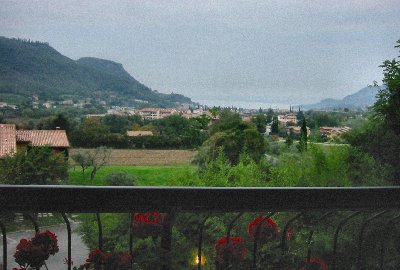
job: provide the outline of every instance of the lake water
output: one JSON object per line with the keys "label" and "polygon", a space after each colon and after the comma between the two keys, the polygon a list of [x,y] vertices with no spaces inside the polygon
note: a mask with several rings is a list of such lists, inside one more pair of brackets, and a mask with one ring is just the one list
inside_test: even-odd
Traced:
{"label": "lake water", "polygon": [[294,104],[274,103],[270,103],[261,101],[256,101],[234,100],[225,100],[219,99],[207,100],[203,99],[197,100],[199,99],[193,99],[194,102],[197,102],[203,105],[211,106],[232,107],[242,108],[249,109],[260,109],[258,108],[266,109],[270,108],[275,109],[288,109],[291,107],[289,106],[294,106]]}

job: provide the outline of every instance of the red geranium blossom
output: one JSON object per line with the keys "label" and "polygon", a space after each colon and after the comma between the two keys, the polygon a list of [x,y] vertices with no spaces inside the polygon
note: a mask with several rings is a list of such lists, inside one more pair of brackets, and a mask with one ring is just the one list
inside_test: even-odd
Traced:
{"label": "red geranium blossom", "polygon": [[251,237],[255,238],[257,233],[257,229],[259,226],[259,230],[258,241],[260,242],[265,243],[266,241],[273,240],[279,237],[279,229],[276,223],[270,218],[265,219],[262,217],[258,217],[251,221],[248,225],[248,232]]}
{"label": "red geranium blossom", "polygon": [[84,268],[88,269],[103,270],[131,270],[131,264],[132,256],[127,252],[112,252],[108,253],[95,249],[89,254],[85,264],[78,269]]}
{"label": "red geranium blossom", "polygon": [[305,265],[298,270],[328,270],[328,265],[323,259],[317,258],[313,258],[315,259],[310,259],[309,261],[305,261]]}
{"label": "red geranium blossom", "polygon": [[223,237],[219,239],[215,245],[216,251],[216,257],[217,263],[222,264],[226,263],[227,260],[242,260],[246,257],[247,253],[247,249],[244,246],[244,242],[243,238],[237,237],[231,237],[228,239],[227,237]]}
{"label": "red geranium blossom", "polygon": [[289,228],[289,229],[286,230],[286,239],[291,240],[294,238],[294,234],[293,230]]}
{"label": "red geranium blossom", "polygon": [[136,214],[133,218],[132,225],[132,230],[135,235],[140,238],[145,238],[149,236],[156,237],[160,235],[162,233],[164,221],[166,214],[162,213],[154,212],[149,212],[147,213],[140,213]]}
{"label": "red geranium blossom", "polygon": [[40,245],[44,249],[50,254],[53,255],[59,251],[57,236],[53,233],[52,232],[47,230],[47,231],[41,233],[37,233],[33,239],[32,240],[32,244],[36,245]]}
{"label": "red geranium blossom", "polygon": [[22,268],[33,267],[39,267],[43,266],[45,262],[49,257],[51,255],[53,255],[59,251],[57,240],[57,236],[53,233],[49,231],[45,231],[47,232],[38,233],[30,240],[25,239],[21,239],[19,243],[16,248],[16,251],[14,255],[15,260]]}

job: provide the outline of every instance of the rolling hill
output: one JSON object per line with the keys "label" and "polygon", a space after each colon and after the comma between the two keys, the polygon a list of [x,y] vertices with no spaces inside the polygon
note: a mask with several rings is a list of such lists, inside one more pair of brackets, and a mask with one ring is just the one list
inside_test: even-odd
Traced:
{"label": "rolling hill", "polygon": [[376,100],[376,96],[379,90],[383,86],[369,86],[359,90],[355,93],[347,96],[342,99],[335,99],[329,98],[321,100],[319,103],[311,104],[303,106],[306,109],[339,109],[348,108],[352,109],[361,108],[365,108],[374,104]]}
{"label": "rolling hill", "polygon": [[39,96],[40,100],[50,100],[59,101],[67,99],[74,99],[78,100],[92,98],[107,101],[108,105],[132,106],[143,101],[147,102],[149,106],[175,106],[181,103],[191,103],[191,99],[178,94],[163,94],[153,90],[139,82],[126,71],[121,64],[112,61],[88,57],[82,58],[76,61],[64,56],[46,43],[0,37],[0,99],[10,102],[7,98],[21,103],[34,95]]}

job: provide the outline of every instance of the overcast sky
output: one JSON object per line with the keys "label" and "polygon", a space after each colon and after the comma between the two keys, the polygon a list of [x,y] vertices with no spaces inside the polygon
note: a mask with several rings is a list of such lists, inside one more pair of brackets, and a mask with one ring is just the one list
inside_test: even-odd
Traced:
{"label": "overcast sky", "polygon": [[400,0],[329,0],[219,1],[193,0],[165,1],[99,0],[93,1],[39,0],[20,0],[10,1],[0,0],[0,36],[17,37],[49,42],[56,50],[73,59],[89,56],[108,59],[121,63],[130,74],[146,85],[161,92],[173,92],[181,93],[195,100],[209,100],[254,101],[270,103],[303,104],[315,102],[327,97],[340,98],[355,92],[376,80],[381,81],[383,72],[378,66],[386,59],[395,57],[399,53],[393,48],[400,35]]}

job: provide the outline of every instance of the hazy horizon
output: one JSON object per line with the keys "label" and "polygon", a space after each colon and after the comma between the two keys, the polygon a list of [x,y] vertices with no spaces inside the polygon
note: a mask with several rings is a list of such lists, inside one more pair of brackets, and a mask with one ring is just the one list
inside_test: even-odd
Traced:
{"label": "hazy horizon", "polygon": [[84,57],[97,57],[121,63],[132,76],[154,90],[166,93],[175,92],[190,97],[193,101],[205,100],[241,102],[257,102],[273,104],[305,104],[314,103],[326,98],[342,98],[359,90],[376,80],[381,83],[382,70],[379,66],[384,60],[396,57],[395,43],[400,37],[400,3],[396,0],[383,0],[378,3],[372,0],[299,2],[292,0],[283,2],[277,1],[174,1],[167,3],[160,1],[95,1],[10,1],[0,0],[0,36],[24,38],[46,42],[64,55],[73,59]]}

